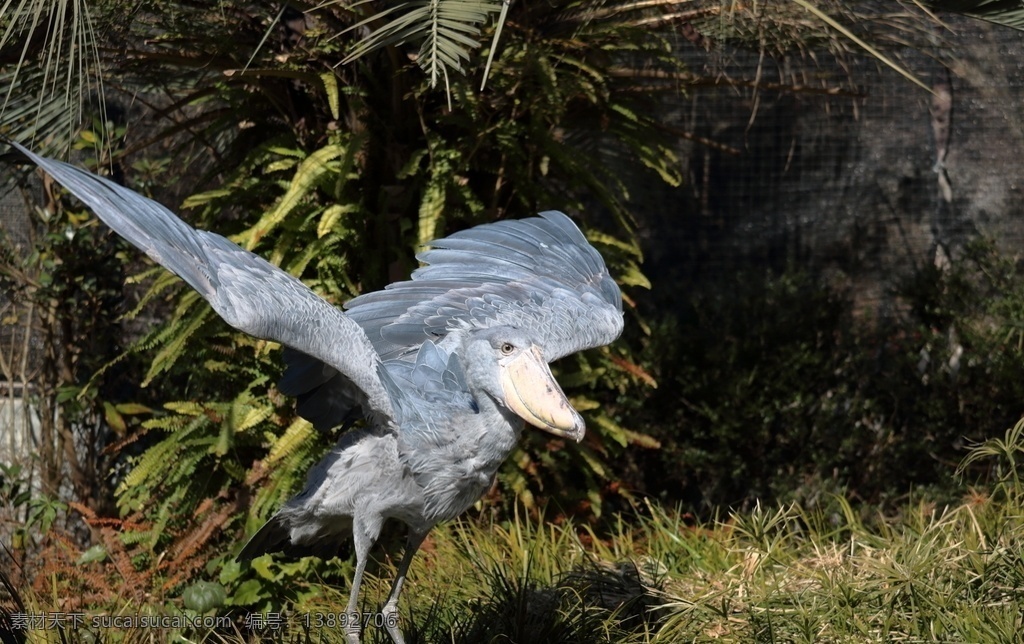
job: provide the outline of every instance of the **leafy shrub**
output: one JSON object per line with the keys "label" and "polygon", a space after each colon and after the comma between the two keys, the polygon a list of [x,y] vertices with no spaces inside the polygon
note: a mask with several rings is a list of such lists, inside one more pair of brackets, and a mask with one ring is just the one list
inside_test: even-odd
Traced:
{"label": "leafy shrub", "polygon": [[655,325],[641,362],[649,361],[661,387],[633,410],[634,425],[661,441],[664,448],[638,467],[636,476],[647,491],[684,502],[688,508],[705,513],[719,506],[748,506],[756,500],[800,500],[813,504],[831,491],[885,506],[915,489],[928,488],[941,495],[954,492],[953,472],[966,443],[996,435],[1021,416],[1024,392],[1024,270],[982,240],[969,246],[951,270],[926,269],[899,286],[897,312],[885,319],[869,319],[855,312],[850,298],[800,272],[777,275],[740,274],[691,294],[678,317],[665,317]]}

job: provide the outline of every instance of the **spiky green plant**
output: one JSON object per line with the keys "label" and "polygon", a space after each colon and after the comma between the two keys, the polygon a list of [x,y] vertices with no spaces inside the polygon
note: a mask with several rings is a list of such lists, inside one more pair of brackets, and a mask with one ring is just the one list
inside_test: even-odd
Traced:
{"label": "spiky green plant", "polygon": [[84,0],[58,0],[53,2],[34,0],[11,0],[0,5],[0,101],[0,133],[24,142],[39,140],[48,145],[51,151],[63,147],[57,141],[66,143],[74,140],[86,116],[85,97],[94,90],[101,96],[96,103],[103,114],[102,86],[97,77],[101,64],[94,14]]}
{"label": "spiky green plant", "polygon": [[994,477],[994,491],[1008,497],[1019,495],[1024,488],[1021,477],[1024,467],[1024,417],[1001,437],[994,437],[975,445],[959,465],[956,474],[963,476],[981,463],[986,463]]}

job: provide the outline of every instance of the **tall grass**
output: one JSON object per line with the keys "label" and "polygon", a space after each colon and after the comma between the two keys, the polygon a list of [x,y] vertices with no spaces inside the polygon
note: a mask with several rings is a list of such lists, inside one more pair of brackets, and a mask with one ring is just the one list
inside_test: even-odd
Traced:
{"label": "tall grass", "polygon": [[[655,504],[644,504],[629,521],[623,519],[600,532],[584,525],[539,523],[520,513],[505,521],[480,517],[458,521],[435,530],[414,563],[402,604],[402,623],[409,642],[845,642],[916,641],[1019,642],[1024,626],[1024,507],[1018,456],[1024,451],[1024,420],[1002,436],[974,447],[965,463],[988,463],[992,479],[967,489],[960,503],[941,506],[924,500],[904,507],[898,516],[879,516],[853,507],[842,497],[812,512],[795,505],[760,507],[702,525]],[[32,633],[31,641],[127,641],[158,640],[243,642],[261,639],[243,625],[244,607],[220,607],[218,613],[235,615],[235,626],[218,630],[178,629],[159,634],[141,629],[87,633],[85,629]],[[328,586],[283,609],[307,615],[343,612],[348,588]],[[378,566],[364,587],[364,610],[373,611],[385,600],[394,570],[393,558],[380,554]],[[342,629],[306,628],[292,621],[288,630],[261,634],[276,640],[300,642],[343,641]],[[180,612],[179,606],[111,606],[97,606],[95,613]],[[56,611],[60,597],[22,596],[27,612]],[[364,633],[366,642],[389,642],[384,630],[371,628]]]}

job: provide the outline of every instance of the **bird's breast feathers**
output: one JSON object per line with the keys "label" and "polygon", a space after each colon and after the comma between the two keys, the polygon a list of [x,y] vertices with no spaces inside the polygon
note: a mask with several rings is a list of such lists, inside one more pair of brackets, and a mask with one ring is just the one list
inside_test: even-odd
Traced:
{"label": "bird's breast feathers", "polygon": [[444,439],[429,445],[418,443],[415,451],[404,453],[401,458],[409,473],[424,490],[424,501],[427,515],[434,521],[443,521],[453,518],[473,505],[491,486],[497,471],[514,447],[521,431],[521,423],[503,421],[485,426],[473,421],[455,425],[453,431],[445,433]]}

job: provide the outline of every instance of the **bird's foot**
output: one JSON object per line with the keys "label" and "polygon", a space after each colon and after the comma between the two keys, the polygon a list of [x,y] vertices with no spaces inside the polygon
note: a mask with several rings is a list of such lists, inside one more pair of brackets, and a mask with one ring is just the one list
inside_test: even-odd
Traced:
{"label": "bird's foot", "polygon": [[360,626],[358,623],[354,624],[349,623],[345,625],[346,637],[348,644],[360,644]]}
{"label": "bird's foot", "polygon": [[384,624],[387,631],[395,644],[405,644],[404,637],[399,627],[399,622],[397,606],[397,601],[392,600],[388,602],[382,607],[381,612]]}

